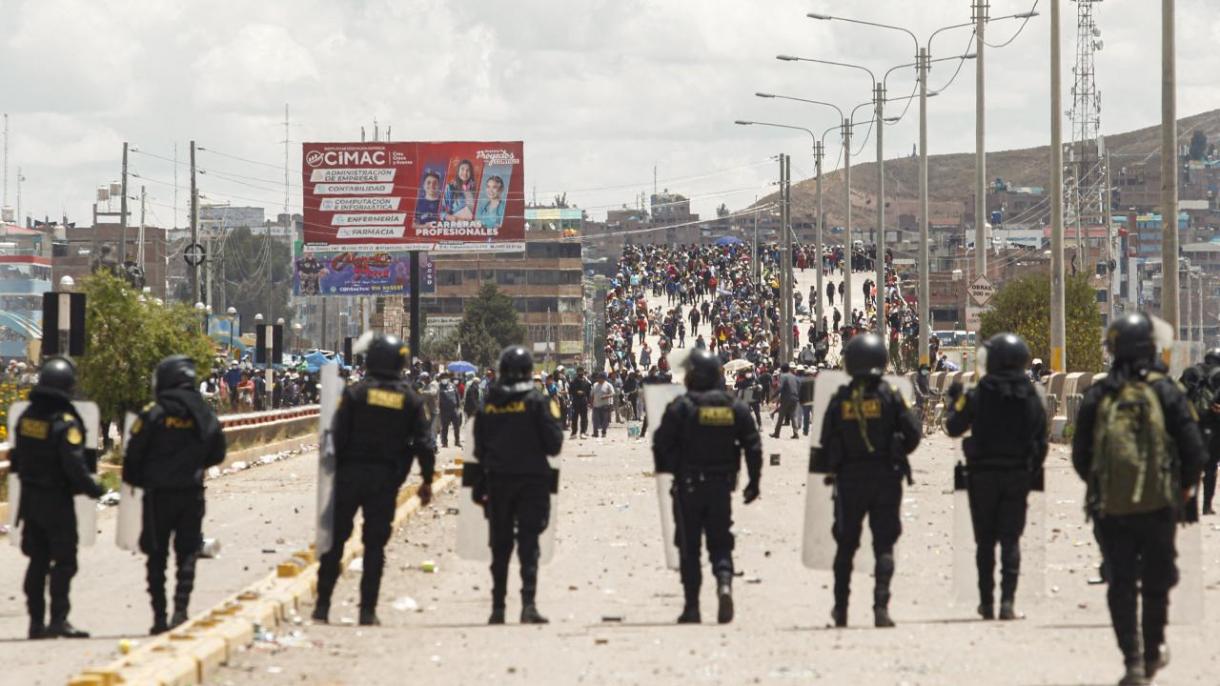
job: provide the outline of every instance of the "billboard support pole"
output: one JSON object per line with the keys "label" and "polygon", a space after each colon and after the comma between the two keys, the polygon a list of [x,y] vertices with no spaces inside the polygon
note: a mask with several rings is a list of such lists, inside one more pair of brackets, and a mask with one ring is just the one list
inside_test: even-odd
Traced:
{"label": "billboard support pole", "polygon": [[420,304],[419,300],[420,288],[420,251],[411,251],[410,255],[409,272],[410,287],[409,300],[409,341],[410,355],[414,358],[420,357]]}

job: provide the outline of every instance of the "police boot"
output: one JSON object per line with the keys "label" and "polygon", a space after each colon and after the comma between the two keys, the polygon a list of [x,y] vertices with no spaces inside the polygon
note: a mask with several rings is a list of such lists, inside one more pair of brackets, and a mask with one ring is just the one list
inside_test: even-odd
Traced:
{"label": "police boot", "polygon": [[89,638],[90,634],[86,631],[78,629],[65,619],[58,621],[53,621],[46,629],[45,636],[51,638],[67,638],[72,639]]}
{"label": "police boot", "polygon": [[1150,682],[1157,673],[1169,664],[1169,650],[1167,645],[1161,643],[1151,655],[1146,654],[1144,664],[1145,676]]}
{"label": "police boot", "polygon": [[732,595],[731,583],[732,577],[731,573],[723,573],[718,575],[717,594],[719,604],[717,618],[718,623],[722,624],[726,624],[732,621],[734,614],[734,607]]}
{"label": "police boot", "polygon": [[46,638],[46,629],[44,623],[40,620],[33,620],[32,618],[29,624],[28,635],[28,640],[37,640]]}
{"label": "police boot", "polygon": [[315,605],[315,607],[311,617],[313,621],[324,624],[328,623],[329,609],[329,600],[324,600],[319,597]]}
{"label": "police boot", "polygon": [[890,585],[894,570],[893,553],[886,553],[877,556],[875,572],[874,608],[875,628],[893,628],[895,624],[888,613],[888,605],[890,598]]}
{"label": "police boot", "polygon": [[533,600],[523,605],[520,618],[521,624],[546,624],[550,621],[539,612]]}
{"label": "police boot", "polygon": [[1122,679],[1118,682],[1118,686],[1147,686],[1149,682],[1146,676],[1145,670],[1143,664],[1132,664],[1126,664],[1126,671]]}
{"label": "police boot", "polygon": [[680,624],[697,624],[701,622],[699,603],[699,587],[684,586],[685,601],[683,610],[676,622]]}
{"label": "police boot", "polygon": [[502,604],[498,606],[493,606],[492,612],[487,623],[490,625],[501,625],[505,623],[505,608]]}
{"label": "police boot", "polygon": [[520,571],[522,582],[522,609],[520,618],[521,624],[543,624],[550,623],[548,619],[540,614],[536,606],[536,593],[538,566],[537,560],[538,556],[536,550],[531,560],[522,565]]}
{"label": "police boot", "polygon": [[190,599],[176,594],[174,600],[174,610],[169,624],[170,628],[175,628],[185,623],[189,620],[188,607]]}
{"label": "police boot", "polygon": [[846,602],[840,605],[837,601],[832,609],[831,616],[833,623],[836,628],[843,628],[847,627],[848,621],[848,611]]}
{"label": "police boot", "polygon": [[380,626],[380,622],[374,608],[361,608],[359,612],[359,625],[364,626]]}

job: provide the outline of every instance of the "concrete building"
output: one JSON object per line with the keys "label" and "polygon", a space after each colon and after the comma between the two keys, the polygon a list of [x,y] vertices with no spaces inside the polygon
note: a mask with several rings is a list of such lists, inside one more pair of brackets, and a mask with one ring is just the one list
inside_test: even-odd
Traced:
{"label": "concrete building", "polygon": [[[54,243],[53,280],[56,284],[64,276],[69,276],[78,281],[92,272],[94,263],[105,253],[117,262],[120,252],[123,230],[118,224],[100,224],[93,227],[60,227],[56,229],[57,234],[62,230],[62,237],[57,235]],[[145,226],[144,232],[142,267],[145,275],[145,285],[150,288],[154,297],[167,299],[167,229]],[[128,261],[136,261],[140,246],[138,227],[128,227],[126,231],[127,257]]]}
{"label": "concrete building", "polygon": [[42,312],[42,294],[52,289],[50,258],[31,254],[6,254],[7,249],[0,249],[0,359],[7,361],[13,359],[26,359],[33,342],[41,338]]}

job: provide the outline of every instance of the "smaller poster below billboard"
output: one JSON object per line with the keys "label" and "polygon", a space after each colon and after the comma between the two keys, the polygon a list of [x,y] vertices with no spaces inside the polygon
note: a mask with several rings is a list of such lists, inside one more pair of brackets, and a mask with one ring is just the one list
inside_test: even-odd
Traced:
{"label": "smaller poster below billboard", "polygon": [[[410,294],[410,251],[348,250],[305,250],[300,240],[295,245],[293,268],[293,295],[298,296],[405,296]],[[420,294],[435,293],[435,265],[426,254],[420,253]]]}

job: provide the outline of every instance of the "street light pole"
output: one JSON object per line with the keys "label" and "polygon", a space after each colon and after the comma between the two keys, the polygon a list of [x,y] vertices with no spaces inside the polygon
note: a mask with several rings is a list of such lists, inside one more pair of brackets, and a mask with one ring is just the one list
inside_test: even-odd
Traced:
{"label": "street light pole", "polygon": [[920,365],[931,365],[929,339],[931,327],[930,313],[929,216],[927,125],[927,93],[928,55],[926,47],[918,48],[917,70],[920,96],[919,101],[919,180],[920,208],[918,262],[919,274],[918,314],[919,328],[918,353]]}
{"label": "street light pole", "polygon": [[[1050,99],[1051,129],[1051,260],[1052,264],[1051,287],[1051,328],[1050,333],[1051,371],[1056,372],[1066,372],[1065,346],[1066,342],[1063,224],[1063,158],[1061,125],[1063,114],[1061,99],[1060,26],[1060,0],[1051,0],[1050,43],[1051,95]],[[1176,283],[1176,270],[1172,276]],[[1176,332],[1176,317],[1174,325]]]}
{"label": "street light pole", "polygon": [[817,253],[816,290],[815,330],[825,332],[822,322],[824,318],[823,300],[825,296],[823,278],[823,266],[825,250],[823,238],[823,206],[822,183],[822,166],[824,154],[823,142],[819,140],[814,140],[814,150],[816,181],[816,199],[815,246]]}
{"label": "street light pole", "polygon": [[877,234],[874,242],[876,278],[875,282],[876,294],[874,298],[876,317],[876,332],[885,343],[888,349],[889,341],[886,333],[885,300],[885,260],[884,256],[885,236],[885,192],[884,151],[883,147],[885,122],[884,117],[885,89],[884,82],[878,81],[875,86],[875,120],[878,180],[877,185]]}
{"label": "street light pole", "polygon": [[845,218],[844,247],[845,267],[843,271],[843,292],[842,296],[843,308],[843,321],[846,326],[852,325],[852,260],[853,256],[852,225],[851,170],[851,147],[852,123],[849,118],[845,118],[842,125],[843,130],[842,137],[843,143]]}
{"label": "street light pole", "polygon": [[1161,317],[1171,325],[1175,338],[1179,337],[1180,318],[1177,298],[1166,295],[1178,293],[1178,277],[1176,268],[1170,268],[1178,262],[1178,227],[1177,216],[1178,198],[1176,134],[1176,85],[1175,34],[1175,0],[1162,0],[1162,140],[1161,153],[1162,267],[1163,276],[1162,305]]}
{"label": "street light pole", "polygon": [[985,46],[984,31],[988,20],[989,0],[977,0],[974,6],[976,49],[976,167],[975,212],[975,265],[976,277],[986,277],[987,252],[985,248],[986,242],[986,175],[985,142],[985,74],[984,51]]}

